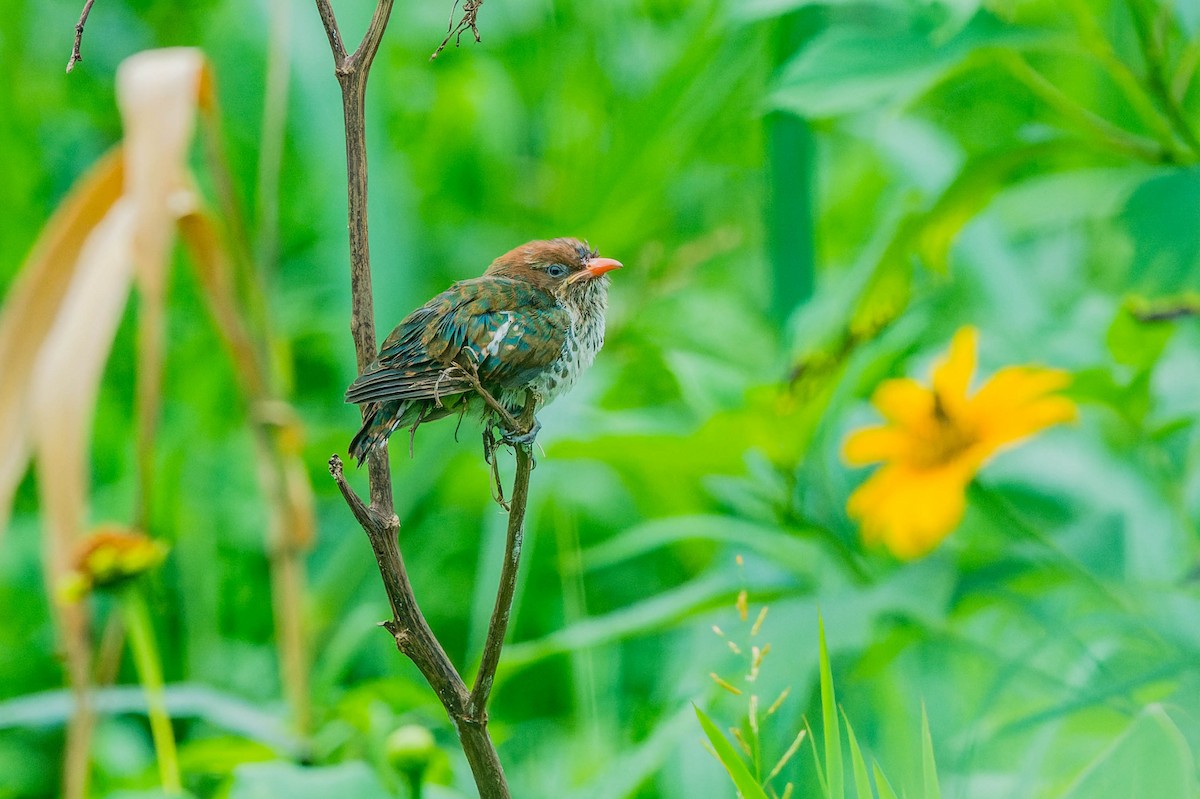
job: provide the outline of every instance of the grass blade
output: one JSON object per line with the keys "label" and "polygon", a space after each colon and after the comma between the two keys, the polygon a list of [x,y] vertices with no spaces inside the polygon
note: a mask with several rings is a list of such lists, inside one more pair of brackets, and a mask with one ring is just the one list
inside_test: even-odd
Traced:
{"label": "grass blade", "polygon": [[922,703],[922,761],[923,783],[923,799],[940,799],[940,787],[937,775],[936,765],[926,709]]}
{"label": "grass blade", "polygon": [[743,799],[768,799],[766,794],[751,774],[746,765],[734,748],[713,722],[699,707],[695,707],[695,711],[702,727],[718,758],[729,774]]}
{"label": "grass blade", "polygon": [[823,766],[822,766],[820,754],[817,749],[816,742],[812,729],[807,718],[805,718],[804,723],[808,738],[813,744],[810,748],[813,754],[814,766],[823,797],[828,794],[828,787]]}
{"label": "grass blade", "polygon": [[897,799],[897,795],[884,773],[877,762],[873,762],[873,774],[875,781],[875,785],[878,793],[879,799]]}
{"label": "grass blade", "polygon": [[844,787],[843,756],[835,694],[826,643],[823,620],[819,615],[818,619],[819,627],[820,687],[822,708],[825,755],[825,769],[827,781],[826,790],[826,799],[844,799]]}
{"label": "grass blade", "polygon": [[846,728],[856,792],[858,799],[874,799],[874,794],[871,787],[867,766],[863,757],[850,721],[843,708],[842,713]]}

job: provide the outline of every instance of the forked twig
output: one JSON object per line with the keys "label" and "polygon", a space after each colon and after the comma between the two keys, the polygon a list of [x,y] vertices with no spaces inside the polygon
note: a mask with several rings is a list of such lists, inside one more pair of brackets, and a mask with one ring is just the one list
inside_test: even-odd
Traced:
{"label": "forked twig", "polygon": [[[510,615],[532,457],[527,447],[518,447],[513,509],[509,519],[509,554],[502,568],[501,582],[475,686],[470,691],[427,623],[417,603],[399,549],[389,466],[385,446],[374,450],[368,458],[370,504],[357,497],[344,478],[340,457],[330,459],[330,472],[371,544],[393,615],[383,626],[393,635],[397,647],[417,666],[443,705],[456,728],[481,799],[512,799],[500,762],[487,730],[486,704]],[[355,50],[348,53],[329,0],[315,0],[333,56],[335,74],[342,90],[346,137],[348,214],[351,270],[352,330],[360,375],[376,355],[376,345],[367,222],[367,168],[365,96],[369,70],[380,43],[395,0],[378,0],[367,32]],[[467,0],[462,25],[475,31],[475,15],[482,0]],[[526,406],[531,422],[535,403],[531,393]],[[486,391],[479,391],[483,398],[499,405]]]}

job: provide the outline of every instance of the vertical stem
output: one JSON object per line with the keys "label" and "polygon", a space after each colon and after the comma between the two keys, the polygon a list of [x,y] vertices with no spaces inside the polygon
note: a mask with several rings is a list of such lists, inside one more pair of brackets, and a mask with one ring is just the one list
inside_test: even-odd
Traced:
{"label": "vertical stem", "polygon": [[[367,211],[368,181],[365,116],[366,69],[362,69],[347,73],[338,72],[342,89],[346,136],[348,219],[351,271],[351,332],[355,345],[358,370],[361,374],[376,356],[376,346]],[[385,517],[392,515],[394,510],[386,445],[374,449],[367,459],[371,506]],[[368,410],[363,406],[364,419]]]}
{"label": "vertical stem", "polygon": [[[531,444],[515,446],[516,469],[507,529],[506,544],[495,605],[490,621],[480,665],[467,707],[468,714],[482,717],[486,709],[510,619],[523,541],[524,520],[528,499],[529,480],[533,461]],[[522,421],[531,425],[536,402],[533,393],[528,391]]]}
{"label": "vertical stem", "polygon": [[150,615],[143,596],[137,585],[130,585],[122,591],[119,600],[128,634],[135,667],[146,697],[150,727],[156,752],[161,782],[164,791],[169,794],[180,794],[182,789],[175,740],[165,701],[161,664],[152,629]]}
{"label": "vertical stem", "polygon": [[258,164],[255,219],[257,230],[256,254],[269,284],[273,282],[278,260],[279,204],[280,178],[286,129],[290,72],[290,49],[289,44],[292,11],[290,0],[269,0],[270,21],[263,115]]}
{"label": "vertical stem", "polygon": [[[768,170],[767,234],[772,272],[772,313],[781,329],[795,308],[812,295],[815,282],[815,261],[812,186],[815,166],[813,137],[807,121],[789,113],[774,111],[764,117]],[[794,12],[781,21],[774,46],[776,66],[782,66],[812,34],[813,27],[806,13]]]}
{"label": "vertical stem", "polygon": [[86,612],[81,604],[61,608],[63,642],[71,692],[76,707],[67,724],[63,772],[63,794],[66,799],[85,799],[88,795],[90,772],[90,746],[96,716],[92,698]]}

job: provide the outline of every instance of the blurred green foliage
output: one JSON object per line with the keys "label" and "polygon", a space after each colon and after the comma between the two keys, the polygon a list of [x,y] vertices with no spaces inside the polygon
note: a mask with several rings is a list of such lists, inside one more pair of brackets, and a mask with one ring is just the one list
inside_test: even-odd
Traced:
{"label": "blurred green foliage", "polygon": [[[821,711],[816,617],[820,605],[839,697],[862,753],[899,787],[923,785],[923,740],[934,742],[942,797],[1195,797],[1200,736],[1200,429],[1200,335],[1192,311],[1200,273],[1199,8],[1181,0],[921,0],[560,3],[492,0],[479,13],[483,40],[426,60],[441,37],[447,6],[398,4],[373,74],[368,101],[376,310],[383,330],[452,280],[477,274],[494,256],[529,238],[577,234],[629,267],[615,275],[608,344],[586,380],[545,412],[514,623],[489,715],[516,796],[713,797],[732,795],[720,764],[702,747],[693,701],[721,728],[745,724],[745,705],[709,679],[745,665],[709,628],[738,629],[737,592],[771,608],[760,634],[773,645],[756,682],[764,703],[792,688],[762,745],[779,754]],[[316,9],[309,4],[99,0],[88,23],[82,65],[63,75],[78,4],[1,0],[0,288],[10,285],[38,230],[76,177],[120,136],[112,76],[122,58],[150,46],[199,45],[212,60],[239,200],[258,244],[276,227],[278,259],[263,263],[285,371],[306,429],[305,459],[318,492],[319,528],[302,615],[311,641],[313,730],[292,730],[279,681],[262,509],[245,406],[190,271],[176,268],[170,289],[170,346],[151,531],[172,543],[173,555],[150,583],[186,787],[209,797],[401,796],[407,789],[386,758],[386,739],[401,724],[428,725],[445,755],[428,766],[426,797],[469,796],[471,783],[440,705],[375,624],[388,610],[367,545],[323,470],[330,452],[343,451],[358,417],[340,398],[352,375],[341,110]],[[860,477],[839,462],[845,433],[874,419],[865,400],[883,377],[924,374],[957,327],[980,328],[982,369],[1036,362],[1071,370],[1082,418],[1000,457],[981,474],[962,527],[929,558],[906,564],[861,547],[843,504]],[[484,636],[505,535],[473,428],[423,427],[413,461],[392,447],[402,547],[422,607],[452,658],[467,669]],[[30,476],[0,552],[0,797],[48,797],[58,792],[66,698],[40,562],[38,509]],[[128,519],[133,505],[133,310],[120,332],[101,395],[94,441],[94,519]],[[130,663],[122,663],[93,746],[95,796],[156,796],[152,744]],[[268,37],[279,21],[290,78],[282,151],[274,152],[262,120]],[[782,777],[803,797],[823,792],[812,756],[794,757]],[[278,220],[265,211],[260,159],[280,158]],[[369,3],[337,8],[348,39],[365,26]],[[1144,308],[1183,309],[1148,322]],[[918,740],[924,703],[930,734]]]}

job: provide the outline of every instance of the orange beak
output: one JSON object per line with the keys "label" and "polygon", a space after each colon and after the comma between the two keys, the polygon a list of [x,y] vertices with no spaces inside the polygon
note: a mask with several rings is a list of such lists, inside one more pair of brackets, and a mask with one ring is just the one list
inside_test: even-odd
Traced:
{"label": "orange beak", "polygon": [[623,266],[620,262],[609,258],[594,258],[589,260],[583,272],[593,279],[601,276],[613,270],[622,268]]}

